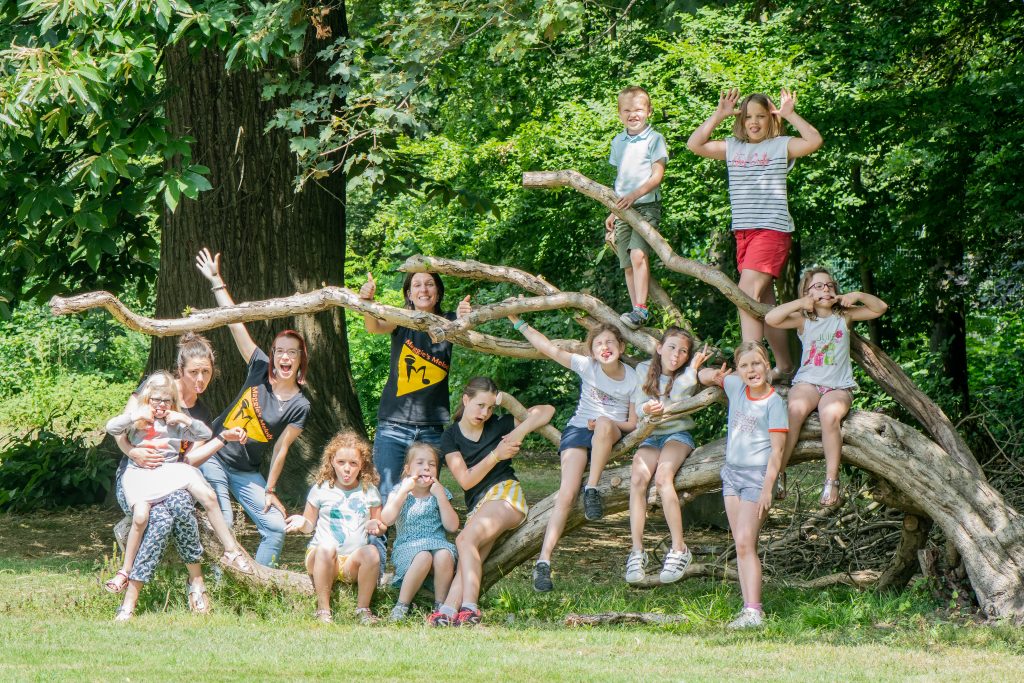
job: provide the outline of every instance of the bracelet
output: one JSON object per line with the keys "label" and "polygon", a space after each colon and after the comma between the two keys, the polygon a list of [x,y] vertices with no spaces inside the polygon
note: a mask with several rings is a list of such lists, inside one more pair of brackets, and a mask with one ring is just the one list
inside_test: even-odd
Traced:
{"label": "bracelet", "polygon": [[222,284],[215,286],[211,287],[211,291],[214,292],[221,290],[225,290],[227,285],[222,283]]}
{"label": "bracelet", "polygon": [[222,433],[221,433],[214,436],[215,439],[220,441],[221,443],[226,445],[226,439],[224,438]]}
{"label": "bracelet", "polygon": [[528,326],[528,324],[523,320],[519,320],[517,323],[513,324],[513,328],[515,331],[519,331],[524,327]]}

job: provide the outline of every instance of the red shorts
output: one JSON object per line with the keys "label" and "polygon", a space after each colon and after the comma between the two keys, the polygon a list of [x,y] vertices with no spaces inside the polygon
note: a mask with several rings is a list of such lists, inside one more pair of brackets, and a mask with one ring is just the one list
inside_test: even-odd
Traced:
{"label": "red shorts", "polygon": [[793,234],[769,229],[748,229],[734,231],[737,247],[737,268],[741,272],[746,269],[769,274],[776,278],[780,276],[789,254]]}

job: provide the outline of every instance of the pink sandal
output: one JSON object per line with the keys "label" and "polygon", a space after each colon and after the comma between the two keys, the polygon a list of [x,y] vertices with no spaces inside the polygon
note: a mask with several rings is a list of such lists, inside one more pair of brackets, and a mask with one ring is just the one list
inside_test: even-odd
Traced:
{"label": "pink sandal", "polygon": [[[106,591],[115,594],[122,593],[126,588],[128,584],[129,578],[128,574],[123,570],[118,570],[113,577],[104,582],[103,586]],[[123,581],[119,580],[119,577],[123,577]]]}

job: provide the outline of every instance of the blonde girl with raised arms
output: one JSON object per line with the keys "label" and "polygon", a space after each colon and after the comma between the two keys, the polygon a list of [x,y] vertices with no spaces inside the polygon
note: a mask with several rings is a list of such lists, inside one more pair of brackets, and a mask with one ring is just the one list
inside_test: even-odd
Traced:
{"label": "blonde girl with raised arms", "polygon": [[381,512],[381,520],[388,525],[397,524],[392,556],[395,572],[393,585],[399,586],[399,597],[390,615],[390,621],[400,621],[407,616],[412,601],[428,576],[432,574],[435,610],[446,598],[454,576],[457,553],[455,545],[448,540],[446,533],[455,533],[459,527],[459,517],[451,503],[452,495],[439,481],[440,457],[437,450],[431,445],[423,442],[412,442],[407,451],[399,485],[392,490]]}
{"label": "blonde girl with raised arms", "polygon": [[[689,138],[686,146],[698,156],[726,161],[728,171],[732,226],[736,241],[739,288],[758,302],[775,304],[774,282],[780,275],[788,257],[794,225],[789,212],[786,177],[795,159],[812,154],[823,145],[822,135],[795,112],[796,95],[785,89],[781,89],[778,108],[765,94],[756,93],[739,100],[739,90],[722,91],[716,110]],[[766,336],[776,360],[778,376],[791,378],[794,364],[789,352],[786,333],[763,322],[741,309],[739,313],[743,341],[761,341]],[[724,140],[710,140],[712,134],[721,122],[734,117],[732,135]],[[792,137],[784,135],[782,120],[789,122],[800,135]]]}
{"label": "blonde girl with raised arms", "polygon": [[[677,471],[696,445],[689,431],[696,425],[691,417],[684,415],[660,423],[638,448],[632,464],[629,510],[632,547],[626,562],[625,580],[632,585],[641,582],[646,576],[647,555],[642,544],[647,512],[648,487],[653,477],[671,536],[671,548],[666,554],[660,577],[661,583],[671,583],[679,580],[692,559],[692,554],[684,542],[681,508],[674,482]],[[664,332],[651,360],[638,364],[636,371],[640,380],[634,396],[634,404],[638,418],[658,418],[695,393],[699,385],[697,373],[708,357],[706,348],[692,355],[694,340],[688,332],[678,327],[670,327]]]}
{"label": "blonde girl with raised arms", "polygon": [[728,423],[725,465],[721,469],[722,491],[731,532],[735,542],[740,586],[743,599],[743,609],[729,625],[731,629],[758,628],[763,624],[762,593],[762,570],[757,548],[759,532],[772,502],[773,487],[781,466],[788,424],[785,402],[770,385],[771,367],[767,352],[760,342],[744,342],[735,351],[736,374],[730,374],[725,365],[718,369],[704,369],[699,372],[701,384],[722,386],[728,398]]}
{"label": "blonde girl with raised arms", "polygon": [[531,344],[545,355],[579,375],[581,379],[581,392],[576,412],[563,431],[559,450],[561,458],[561,482],[546,530],[540,554],[534,568],[534,589],[543,593],[554,589],[551,577],[551,557],[566,524],[569,512],[580,491],[579,481],[590,466],[583,492],[584,517],[591,522],[603,517],[603,501],[597,485],[615,444],[627,433],[635,429],[637,418],[632,399],[638,383],[636,372],[620,360],[626,348],[620,328],[606,324],[597,325],[589,332],[585,344],[590,356],[572,353],[556,346],[542,333],[513,315],[508,317]]}
{"label": "blonde girl with raised arms", "polygon": [[373,465],[370,444],[354,432],[342,431],[333,437],[325,448],[314,486],[310,489],[303,514],[287,517],[285,528],[286,532],[314,533],[306,550],[305,565],[313,583],[318,605],[313,617],[324,623],[333,622],[330,600],[334,583],[339,580],[357,585],[357,605],[355,614],[362,624],[372,624],[378,621],[370,610],[370,604],[379,576],[380,557],[375,547],[369,543],[369,534],[382,535],[388,527],[380,520],[381,500],[376,484],[380,480]]}
{"label": "blonde girl with raised arms", "polygon": [[[788,395],[789,430],[782,465],[780,483],[785,481],[784,470],[799,438],[802,426],[808,415],[816,409],[819,414],[826,465],[825,479],[819,503],[825,506],[835,506],[840,500],[839,469],[842,445],[841,421],[849,412],[852,402],[852,392],[856,389],[850,357],[850,323],[875,319],[886,312],[888,305],[878,297],[861,292],[841,294],[831,273],[823,268],[812,268],[803,273],[799,286],[800,298],[774,308],[765,317],[765,322],[779,329],[796,329],[802,344],[801,362]],[[785,489],[784,485],[777,488],[777,498],[785,498]]]}
{"label": "blonde girl with raised arms", "polygon": [[495,542],[501,535],[521,525],[526,519],[528,508],[523,491],[512,464],[512,458],[517,454],[526,435],[548,424],[555,412],[551,405],[532,406],[521,423],[510,414],[496,415],[494,409],[504,398],[491,378],[477,376],[470,379],[464,387],[454,423],[441,436],[441,450],[450,471],[464,491],[468,515],[465,527],[456,539],[460,562],[446,601],[428,618],[431,626],[470,626],[480,623],[482,615],[478,604],[481,586],[483,564]]}
{"label": "blonde girl with raised arms", "polygon": [[[106,431],[115,438],[124,435],[132,446],[151,449],[162,456],[163,462],[156,468],[143,467],[130,460],[121,479],[126,503],[132,514],[132,520],[124,551],[123,567],[104,587],[111,592],[121,592],[130,575],[149,519],[152,506],[160,503],[178,490],[185,490],[205,508],[212,527],[225,550],[222,562],[244,572],[251,572],[252,568],[227,525],[221,512],[214,492],[196,467],[179,460],[182,442],[207,442],[214,436],[207,425],[183,412],[177,383],[167,371],[158,371],[149,376],[143,384],[134,407],[108,421]],[[130,619],[133,605],[118,612],[119,620]],[[235,440],[242,436],[235,431],[227,435]],[[116,581],[123,576],[124,582]]]}

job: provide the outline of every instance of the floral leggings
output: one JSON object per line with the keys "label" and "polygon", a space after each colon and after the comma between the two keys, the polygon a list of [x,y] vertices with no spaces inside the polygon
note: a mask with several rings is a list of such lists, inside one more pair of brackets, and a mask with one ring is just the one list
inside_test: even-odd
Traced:
{"label": "floral leggings", "polygon": [[[178,490],[162,501],[152,506],[148,525],[146,529],[137,555],[129,576],[133,580],[145,583],[152,579],[172,534],[180,557],[187,564],[199,562],[203,554],[195,511],[195,502],[186,490]],[[116,482],[116,497],[123,510],[130,514],[124,495],[121,479],[119,476]]]}

